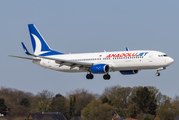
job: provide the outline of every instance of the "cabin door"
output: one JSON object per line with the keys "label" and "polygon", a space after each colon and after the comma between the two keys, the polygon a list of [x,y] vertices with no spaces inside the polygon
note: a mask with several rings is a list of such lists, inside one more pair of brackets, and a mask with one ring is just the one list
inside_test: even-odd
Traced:
{"label": "cabin door", "polygon": [[153,61],[153,57],[152,54],[149,54],[149,62],[152,62]]}

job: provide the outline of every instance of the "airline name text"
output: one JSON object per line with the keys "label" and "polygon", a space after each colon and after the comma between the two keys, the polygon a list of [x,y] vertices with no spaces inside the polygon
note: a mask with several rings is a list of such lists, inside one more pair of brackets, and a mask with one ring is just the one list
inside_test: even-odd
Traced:
{"label": "airline name text", "polygon": [[109,54],[105,57],[107,58],[116,57],[129,57],[142,56],[147,56],[145,55],[149,53],[147,52],[143,52],[141,53],[125,53],[113,54]]}

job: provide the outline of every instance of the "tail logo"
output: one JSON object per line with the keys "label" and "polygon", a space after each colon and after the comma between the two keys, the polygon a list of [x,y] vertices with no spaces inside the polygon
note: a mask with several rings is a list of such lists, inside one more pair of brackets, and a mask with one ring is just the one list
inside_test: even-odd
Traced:
{"label": "tail logo", "polygon": [[35,50],[34,54],[36,55],[43,54],[48,52],[50,51],[42,51],[44,52],[41,51],[43,46],[42,46],[41,42],[37,36],[33,34],[32,35],[35,41],[36,45],[35,46]]}

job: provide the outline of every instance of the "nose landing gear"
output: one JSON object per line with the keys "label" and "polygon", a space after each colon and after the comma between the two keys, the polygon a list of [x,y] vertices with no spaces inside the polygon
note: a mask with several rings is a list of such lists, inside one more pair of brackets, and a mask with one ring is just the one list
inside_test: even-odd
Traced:
{"label": "nose landing gear", "polygon": [[162,68],[158,68],[156,74],[156,76],[160,76],[159,70],[160,71],[166,69],[165,67],[160,67]]}

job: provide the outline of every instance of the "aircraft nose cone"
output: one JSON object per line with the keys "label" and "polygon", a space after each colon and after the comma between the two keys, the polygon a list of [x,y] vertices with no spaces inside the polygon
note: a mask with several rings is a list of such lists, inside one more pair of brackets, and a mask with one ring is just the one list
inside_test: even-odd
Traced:
{"label": "aircraft nose cone", "polygon": [[174,61],[174,59],[173,58],[169,58],[168,62],[170,63],[168,64],[172,64]]}

